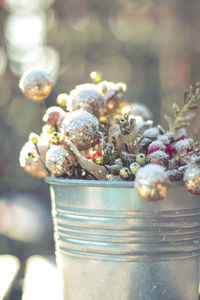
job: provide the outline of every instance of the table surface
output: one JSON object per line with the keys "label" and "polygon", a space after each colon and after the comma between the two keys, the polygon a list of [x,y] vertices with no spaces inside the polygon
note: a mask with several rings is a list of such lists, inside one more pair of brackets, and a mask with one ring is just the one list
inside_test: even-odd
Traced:
{"label": "table surface", "polygon": [[[58,272],[56,266],[54,257],[38,256],[33,256],[28,259],[25,272],[25,276],[23,290],[22,300],[42,300],[46,299],[51,300],[62,300],[60,282]],[[4,300],[3,299],[9,290],[19,270],[20,265],[18,260],[16,257],[7,255],[0,255],[0,300]]]}
{"label": "table surface", "polygon": [[25,272],[25,278],[24,283],[22,300],[42,300],[46,299],[51,300],[57,300],[62,299],[61,292],[61,288],[59,284],[59,278],[56,267],[55,261],[56,260],[52,257],[33,256],[28,259]]}
{"label": "table surface", "polygon": [[0,255],[0,300],[2,300],[8,292],[19,270],[20,266],[19,260],[16,257],[8,255]]}

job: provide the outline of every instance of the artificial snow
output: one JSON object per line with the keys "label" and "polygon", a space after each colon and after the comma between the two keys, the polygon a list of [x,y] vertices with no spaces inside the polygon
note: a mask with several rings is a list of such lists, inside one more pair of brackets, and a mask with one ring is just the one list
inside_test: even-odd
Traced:
{"label": "artificial snow", "polygon": [[167,180],[168,178],[166,171],[165,173],[165,168],[159,165],[155,164],[149,164],[142,167],[140,168],[136,174],[135,183],[136,188],[139,185],[148,185],[153,182],[162,182]]}
{"label": "artificial snow", "polygon": [[150,129],[145,130],[143,136],[147,138],[156,138],[159,134],[159,129],[156,127],[151,127],[153,128],[148,128]]}
{"label": "artificial snow", "polygon": [[192,149],[194,142],[195,141],[191,138],[186,138],[181,140],[180,140],[173,145],[176,151],[178,152],[182,152],[184,150]]}

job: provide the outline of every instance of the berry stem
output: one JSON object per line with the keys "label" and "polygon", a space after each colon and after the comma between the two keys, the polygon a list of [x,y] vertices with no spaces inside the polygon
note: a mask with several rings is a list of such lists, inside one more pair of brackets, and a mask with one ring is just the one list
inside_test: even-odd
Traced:
{"label": "berry stem", "polygon": [[51,177],[51,172],[49,170],[46,166],[40,155],[37,144],[35,144],[35,148],[38,156],[38,160],[39,160],[43,168],[49,177],[50,175]]}

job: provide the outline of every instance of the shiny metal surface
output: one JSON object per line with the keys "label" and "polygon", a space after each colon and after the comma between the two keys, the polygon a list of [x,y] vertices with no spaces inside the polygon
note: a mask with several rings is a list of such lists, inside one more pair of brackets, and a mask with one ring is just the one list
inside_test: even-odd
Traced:
{"label": "shiny metal surface", "polygon": [[52,210],[55,228],[55,236],[58,266],[61,270],[63,280],[64,300],[169,300],[198,300],[199,269],[198,258],[200,254],[200,201],[199,197],[189,194],[181,183],[173,184],[166,198],[158,203],[147,202],[139,197],[132,182],[109,182],[77,180],[68,180],[45,178],[50,185],[52,204]]}

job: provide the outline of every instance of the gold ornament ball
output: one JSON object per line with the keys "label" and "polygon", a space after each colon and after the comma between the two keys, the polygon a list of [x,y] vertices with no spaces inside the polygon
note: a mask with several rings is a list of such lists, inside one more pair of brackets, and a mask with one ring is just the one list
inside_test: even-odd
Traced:
{"label": "gold ornament ball", "polygon": [[104,109],[105,105],[105,101],[102,95],[93,87],[86,85],[83,84],[78,86],[73,90],[70,93],[69,98],[67,104],[67,108],[71,111],[75,111],[80,109],[85,110],[91,113],[98,118],[102,113]]}
{"label": "gold ornament ball", "polygon": [[43,122],[52,126],[53,127],[59,127],[60,124],[63,120],[66,115],[66,113],[61,107],[55,106],[50,106],[46,111],[43,117]]}
{"label": "gold ornament ball", "polygon": [[72,142],[80,151],[89,149],[90,148],[98,143],[100,138],[99,125],[97,118],[90,113],[86,111],[82,110],[78,110],[70,113],[67,113],[65,118],[62,123],[62,134],[70,140],[72,141]]}
{"label": "gold ornament ball", "polygon": [[65,150],[63,146],[59,145],[52,145],[46,154],[46,167],[50,170],[51,174],[51,176],[56,177],[62,177],[60,176],[67,177],[71,177],[73,174],[76,163],[75,157],[66,150]]}
{"label": "gold ornament ball", "polygon": [[190,165],[186,170],[184,175],[184,179],[185,185],[188,191],[193,194],[196,195],[200,195],[200,166],[198,165]]}
{"label": "gold ornament ball", "polygon": [[141,197],[142,198],[148,201],[158,201],[163,199],[166,197],[168,189],[167,185],[163,184],[159,182],[152,182],[151,184],[147,185],[139,185],[137,186],[137,190],[139,194]]}
{"label": "gold ornament ball", "polygon": [[21,79],[19,83],[19,86],[23,94],[28,98],[33,101],[41,101],[48,97],[48,96],[51,92],[52,88],[52,82],[49,76],[46,71],[42,70],[33,70],[29,72],[24,74]]}
{"label": "gold ornament ball", "polygon": [[149,164],[144,167],[141,167],[137,172],[135,182],[135,186],[140,197],[148,201],[158,201],[163,199],[166,197],[168,190],[169,183],[169,179],[167,174],[162,166],[154,164]]}
{"label": "gold ornament ball", "polygon": [[[19,159],[21,167],[24,168],[25,171],[31,175],[35,177],[42,178],[47,176],[47,174],[37,156],[36,151],[35,145],[29,140],[22,148],[20,154]],[[39,153],[39,154],[41,158],[45,163],[45,156],[48,149],[48,145],[44,143],[40,138],[37,145]]]}

